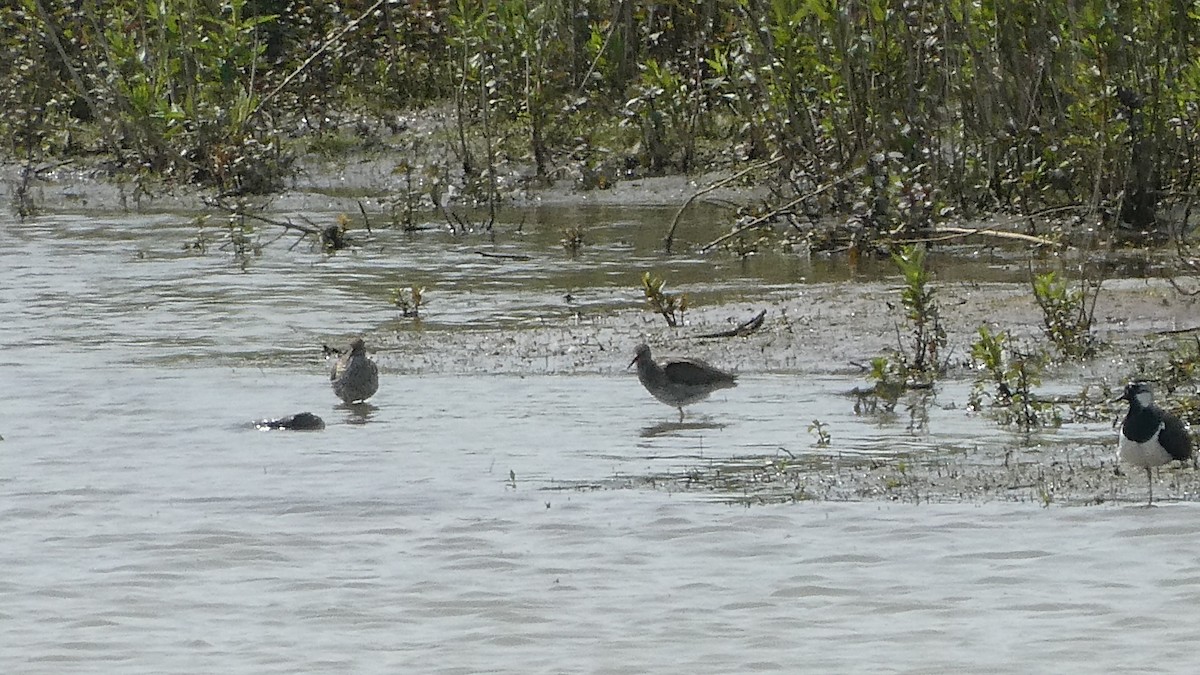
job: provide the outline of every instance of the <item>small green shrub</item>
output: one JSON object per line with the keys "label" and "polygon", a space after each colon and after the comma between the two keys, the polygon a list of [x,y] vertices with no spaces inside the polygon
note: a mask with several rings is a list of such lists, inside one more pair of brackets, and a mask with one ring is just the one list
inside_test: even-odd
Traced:
{"label": "small green shrub", "polygon": [[664,292],[665,280],[661,278],[655,278],[647,271],[642,278],[642,286],[647,305],[654,311],[663,316],[670,327],[677,327],[682,323],[684,314],[688,306],[687,296],[680,294],[671,294]]}
{"label": "small green shrub", "polygon": [[[995,410],[1002,424],[1013,425],[1025,431],[1044,426],[1058,426],[1061,422],[1061,415],[1056,405],[1036,397],[1032,387],[1040,385],[1042,372],[1047,356],[1040,350],[1029,352],[1020,350],[1006,331],[994,333],[985,325],[978,328],[979,338],[971,347],[972,359],[983,374],[973,387],[968,407],[976,411],[984,409],[983,398],[990,397],[993,402],[991,408]],[[995,388],[991,394],[985,391],[985,380]]]}
{"label": "small green shrub", "polygon": [[901,301],[909,331],[907,345],[901,343],[901,354],[909,377],[915,379],[927,379],[938,372],[942,365],[939,359],[941,351],[947,344],[946,335],[940,320],[940,312],[931,283],[931,277],[926,262],[925,252],[923,248],[911,245],[902,247],[899,251],[892,254],[892,258],[904,277],[904,285],[901,291]]}
{"label": "small green shrub", "polygon": [[824,448],[829,446],[831,442],[831,437],[827,429],[827,425],[819,420],[815,418],[807,429],[810,434],[814,435],[815,439],[814,446],[820,448]]}
{"label": "small green shrub", "polygon": [[1078,288],[1072,288],[1053,271],[1031,277],[1031,286],[1035,299],[1042,311],[1043,317],[1043,332],[1064,357],[1081,359],[1093,356],[1098,342],[1092,332],[1095,304],[1102,282],[1089,283],[1086,278],[1081,280]]}
{"label": "small green shrub", "polygon": [[401,312],[401,317],[420,319],[420,309],[427,304],[423,299],[424,287],[411,286],[392,289],[392,299],[393,303]]}

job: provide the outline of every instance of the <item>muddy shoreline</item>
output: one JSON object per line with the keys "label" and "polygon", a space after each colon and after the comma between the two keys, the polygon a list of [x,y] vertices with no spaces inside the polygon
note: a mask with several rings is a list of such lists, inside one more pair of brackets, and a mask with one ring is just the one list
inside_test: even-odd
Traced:
{"label": "muddy shoreline", "polygon": [[[840,375],[870,385],[862,368],[871,358],[897,347],[899,280],[797,284],[767,288],[753,299],[692,308],[684,326],[670,329],[658,316],[639,308],[595,312],[565,302],[561,310],[535,324],[501,330],[392,321],[365,335],[384,376],[504,374],[620,374],[628,363],[633,345],[646,340],[658,354],[685,353],[746,374]],[[700,461],[685,471],[643,476],[614,476],[604,481],[551,486],[568,490],[646,488],[701,494],[720,501],[747,505],[812,500],[834,501],[977,502],[1000,500],[1045,505],[1137,504],[1145,497],[1143,474],[1115,465],[1115,438],[1048,456],[1039,451],[1036,440],[1001,457],[960,455],[887,459],[859,457],[845,449],[813,449],[800,458],[777,455]],[[1181,337],[1171,332],[1200,327],[1197,299],[1179,294],[1163,278],[1119,278],[1106,280],[1096,308],[1095,334],[1106,346],[1088,363],[1057,365],[1045,376],[1081,389],[1086,385],[1117,386],[1126,378],[1152,367]],[[1032,344],[1041,342],[1041,313],[1025,283],[934,281],[951,351],[948,379],[968,382],[976,376],[969,368],[969,347],[980,324],[1007,331]],[[126,185],[112,184],[66,166],[37,182],[37,200],[50,211],[112,211],[191,212],[204,210],[204,192],[179,190],[137,196]],[[352,172],[326,173],[266,201],[274,213],[343,211],[356,214],[364,193],[386,194],[391,179],[382,160],[364,160]],[[672,177],[619,183],[614,190],[576,192],[563,188],[528,194],[529,204],[598,203],[627,207],[677,205],[713,178]],[[1160,501],[1200,501],[1200,474],[1190,466],[1161,469],[1155,493]],[[694,336],[735,326],[765,309],[763,328],[746,337],[705,339]],[[11,197],[15,167],[7,166],[2,196]],[[750,193],[731,190],[715,198],[751,199]],[[338,183],[345,194],[333,194]]]}
{"label": "muddy shoreline", "polygon": [[[475,330],[459,328],[416,328],[412,325],[370,336],[382,368],[396,374],[436,373],[440,374],[529,373],[546,374],[613,373],[624,368],[634,345],[644,340],[659,352],[678,352],[700,357],[744,373],[855,374],[873,357],[897,346],[896,328],[902,317],[887,305],[896,303],[899,284],[858,282],[800,285],[763,294],[763,299],[690,309],[685,326],[671,328],[658,316],[641,309],[590,314],[565,307],[559,315],[546,317],[541,325],[508,330]],[[1095,333],[1105,345],[1098,357],[1082,364],[1065,364],[1060,368],[1092,381],[1123,376],[1144,350],[1165,349],[1174,339],[1169,332],[1200,327],[1197,299],[1180,296],[1163,280],[1124,279],[1106,281],[1097,304]],[[952,283],[935,285],[951,351],[951,366],[969,361],[968,349],[980,324],[1007,331],[1034,344],[1041,343],[1040,312],[1026,285],[1003,283]],[[762,328],[746,337],[702,338],[702,334],[732,328],[763,310],[767,312]]]}

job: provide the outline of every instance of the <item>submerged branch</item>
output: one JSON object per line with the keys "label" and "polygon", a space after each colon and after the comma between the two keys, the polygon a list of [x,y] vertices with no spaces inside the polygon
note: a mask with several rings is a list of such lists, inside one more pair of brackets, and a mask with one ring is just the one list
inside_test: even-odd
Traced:
{"label": "submerged branch", "polygon": [[271,225],[281,227],[287,230],[294,230],[302,233],[306,236],[313,236],[320,237],[322,233],[321,229],[314,225],[298,225],[288,220],[280,220],[266,217],[260,214],[251,212],[240,206],[231,206],[219,200],[205,199],[205,203],[210,206],[221,210],[230,215],[247,218]]}
{"label": "submerged branch", "polygon": [[768,167],[782,160],[784,155],[777,155],[769,159],[746,168],[731,176],[710,185],[692,194],[678,209],[673,219],[668,232],[664,240],[665,249],[669,254],[673,244],[675,232],[683,212],[691,203],[704,194],[717,190],[739,179],[752,171]]}
{"label": "submerged branch", "polygon": [[741,234],[746,231],[758,226],[782,213],[789,211],[797,205],[808,199],[816,196],[838,185],[854,178],[864,173],[865,169],[861,167],[847,174],[794,199],[786,204],[758,217],[701,247],[700,252],[706,252],[731,238]]}
{"label": "submerged branch", "polygon": [[476,250],[475,253],[483,257],[488,258],[522,261],[532,260],[532,256],[521,254],[515,254],[493,253],[480,250]]}
{"label": "submerged branch", "polygon": [[233,207],[217,199],[204,199],[204,203],[221,210],[230,215],[241,217],[246,217],[250,220],[254,220],[285,229],[289,229],[316,237],[320,237],[320,228],[313,225],[299,225],[289,220],[278,220],[248,211],[241,207]]}

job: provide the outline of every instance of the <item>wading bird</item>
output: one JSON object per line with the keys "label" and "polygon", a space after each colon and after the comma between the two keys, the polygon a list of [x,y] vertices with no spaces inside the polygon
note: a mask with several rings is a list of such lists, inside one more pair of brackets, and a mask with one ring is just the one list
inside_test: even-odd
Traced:
{"label": "wading bird", "polygon": [[1129,409],[1122,424],[1118,444],[1118,454],[1120,459],[1135,466],[1144,468],[1148,479],[1149,493],[1147,505],[1152,503],[1153,478],[1151,469],[1168,463],[1174,460],[1186,460],[1192,456],[1192,442],[1188,431],[1177,417],[1154,404],[1153,393],[1148,384],[1139,382],[1127,385],[1122,396],[1117,399],[1129,401]]}
{"label": "wading bird", "polygon": [[636,364],[639,381],[652,396],[663,403],[678,408],[681,422],[684,416],[683,407],[707,398],[715,390],[736,387],[736,375],[718,369],[702,361],[694,359],[669,359],[659,363],[653,359],[649,346],[642,344],[636,348],[635,356],[629,365]]}

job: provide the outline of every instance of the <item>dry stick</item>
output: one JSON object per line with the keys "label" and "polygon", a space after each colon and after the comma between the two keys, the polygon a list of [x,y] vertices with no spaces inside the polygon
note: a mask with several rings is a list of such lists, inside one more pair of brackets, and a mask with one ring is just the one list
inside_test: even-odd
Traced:
{"label": "dry stick", "polygon": [[943,235],[939,236],[890,240],[890,243],[899,244],[931,243],[975,235],[983,235],[1018,240],[1045,246],[1053,246],[1054,242],[1044,238],[1031,235],[995,230],[988,228],[967,228],[947,226],[937,226],[932,231]]}
{"label": "dry stick", "polygon": [[532,256],[521,254],[511,254],[493,253],[480,250],[476,250],[475,253],[483,257],[488,258],[523,261],[531,260]]}
{"label": "dry stick", "polygon": [[733,328],[728,330],[704,334],[695,337],[699,338],[744,337],[757,330],[763,325],[764,320],[767,310],[763,309],[757,315]]}
{"label": "dry stick", "polygon": [[252,219],[268,224],[285,228],[285,230],[295,230],[301,232],[305,235],[320,236],[320,228],[313,226],[307,226],[297,225],[289,221],[282,221],[269,218],[234,207],[229,206],[217,200],[204,199],[205,203],[224,211],[229,214]]}
{"label": "dry stick", "polygon": [[861,167],[793,200],[784,206],[774,209],[769,213],[765,214],[701,247],[700,251],[705,252],[727,240],[759,225],[766,221],[812,197],[816,196],[840,184],[856,177],[864,173],[865,169]]}
{"label": "dry stick", "polygon": [[374,234],[371,230],[371,226],[368,214],[362,201],[363,200],[357,200],[357,202],[360,212],[362,215],[365,227],[369,234]]}
{"label": "dry stick", "polygon": [[283,81],[270,92],[261,99],[247,117],[252,117],[259,113],[266,104],[276,96],[304,71],[319,56],[331,45],[342,38],[345,34],[353,30],[379,7],[388,0],[377,0],[372,6],[367,9],[357,18],[353,20],[335,35],[327,39],[301,64],[295,70],[285,77]]}
{"label": "dry stick", "polygon": [[1200,331],[1200,326],[1192,326],[1192,327],[1176,329],[1169,329],[1154,332],[1155,335],[1164,336],[1183,334]]}
{"label": "dry stick", "polygon": [[740,178],[748,173],[758,169],[765,168],[781,161],[784,157],[780,154],[768,160],[751,166],[727,178],[710,185],[692,194],[677,211],[673,219],[667,235],[664,240],[665,249],[670,252],[673,242],[675,232],[683,212],[691,203],[704,194],[718,189]]}
{"label": "dry stick", "polygon": [[[892,240],[892,243],[900,244],[933,243],[978,234],[1020,240],[1041,245],[1052,246],[1056,243],[1052,241],[1038,236],[995,230],[993,225],[976,228],[966,228],[947,226],[934,227],[934,232],[947,233],[942,236]],[[1090,209],[1090,207],[1080,204],[1073,204],[1007,218],[996,224],[1010,223],[1030,218],[1045,216],[1061,212]]]}

